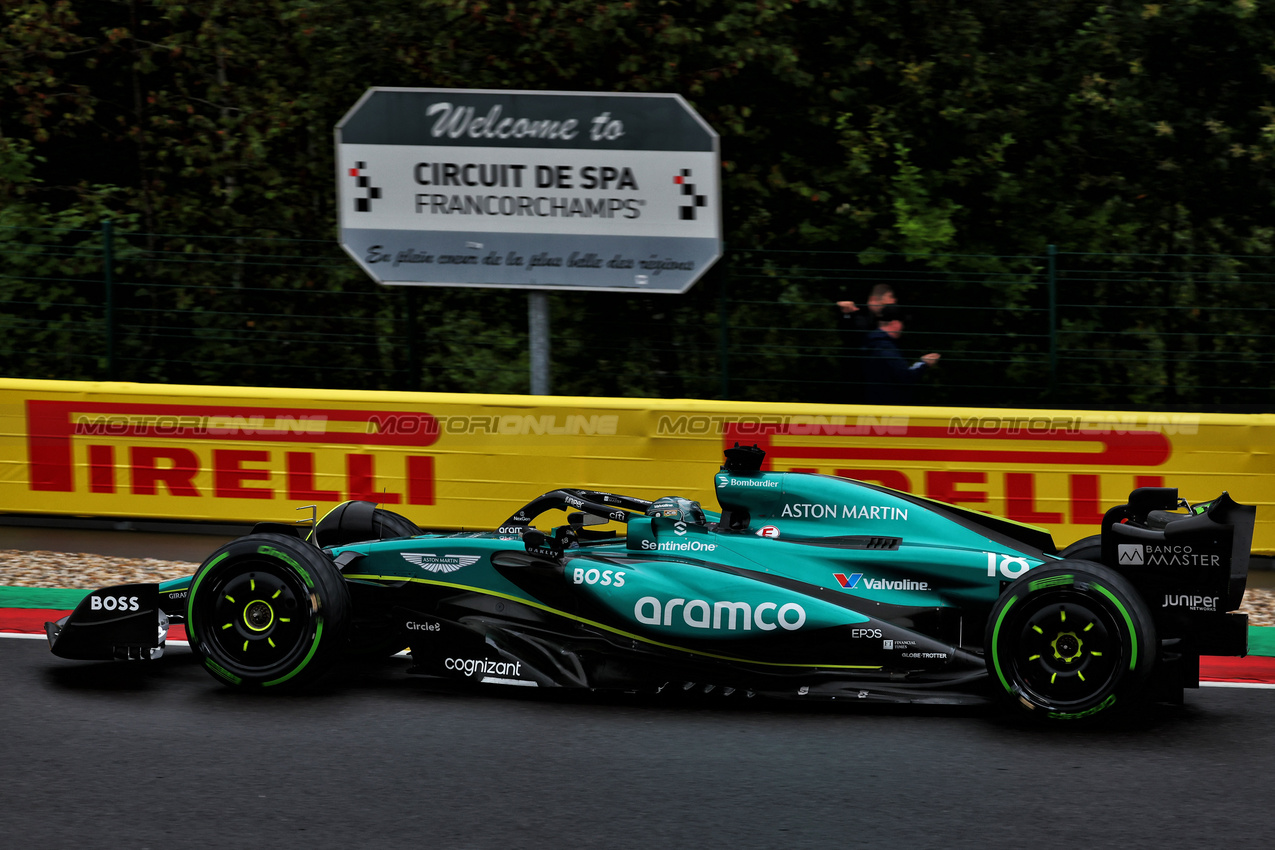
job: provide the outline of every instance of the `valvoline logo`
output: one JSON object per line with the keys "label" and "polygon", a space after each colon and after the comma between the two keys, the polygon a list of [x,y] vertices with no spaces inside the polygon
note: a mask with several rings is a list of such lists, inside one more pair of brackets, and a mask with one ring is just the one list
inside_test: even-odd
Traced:
{"label": "valvoline logo", "polygon": [[892,580],[877,578],[870,578],[864,579],[862,573],[853,573],[848,576],[840,573],[834,573],[834,577],[844,589],[855,589],[862,580],[865,591],[931,591],[930,586],[928,582],[905,579]]}

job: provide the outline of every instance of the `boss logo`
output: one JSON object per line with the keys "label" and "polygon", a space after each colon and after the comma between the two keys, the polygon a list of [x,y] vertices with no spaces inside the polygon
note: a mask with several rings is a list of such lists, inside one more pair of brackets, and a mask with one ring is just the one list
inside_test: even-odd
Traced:
{"label": "boss logo", "polygon": [[122,611],[134,611],[139,610],[139,598],[135,596],[129,597],[121,596],[117,597],[111,596],[90,596],[90,602],[91,610]]}
{"label": "boss logo", "polygon": [[582,568],[575,568],[573,574],[573,584],[604,585],[613,585],[621,588],[625,583],[624,579],[625,571],[600,570],[595,568],[586,569]]}

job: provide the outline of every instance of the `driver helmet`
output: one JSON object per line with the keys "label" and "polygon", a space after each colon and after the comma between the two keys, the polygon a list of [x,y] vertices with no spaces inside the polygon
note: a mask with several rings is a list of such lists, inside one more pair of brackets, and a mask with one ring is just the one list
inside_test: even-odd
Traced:
{"label": "driver helmet", "polygon": [[665,517],[683,521],[689,524],[702,525],[707,525],[706,516],[699,502],[682,497],[669,496],[660,498],[653,502],[646,512],[646,516],[653,517]]}

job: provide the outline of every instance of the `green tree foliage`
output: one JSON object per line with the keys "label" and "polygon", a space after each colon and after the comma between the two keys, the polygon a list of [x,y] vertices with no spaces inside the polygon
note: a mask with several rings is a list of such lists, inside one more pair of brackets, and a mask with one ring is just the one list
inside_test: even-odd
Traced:
{"label": "green tree foliage", "polygon": [[[904,299],[931,308],[912,340],[948,352],[936,400],[997,400],[967,389],[1019,381],[1042,387],[1045,300],[1041,283],[1046,248],[1159,258],[1110,260],[1123,272],[1103,278],[1093,260],[1064,254],[1059,328],[1075,346],[1109,345],[1109,358],[1072,361],[1067,370],[1088,400],[1117,402],[1132,381],[1148,388],[1141,403],[1204,403],[1223,377],[1195,363],[1229,329],[1241,360],[1269,350],[1263,322],[1202,308],[1239,291],[1259,310],[1272,306],[1244,263],[1174,260],[1170,254],[1271,254],[1275,137],[1275,8],[1250,0],[1102,4],[1075,0],[631,0],[360,0],[0,0],[0,222],[8,271],[0,281],[6,301],[38,300],[53,278],[69,278],[0,358],[9,374],[99,376],[103,362],[102,293],[86,283],[98,221],[115,221],[120,296],[121,378],[508,391],[525,390],[525,308],[518,294],[432,289],[411,297],[416,314],[404,320],[409,295],[376,288],[335,251],[332,127],[369,85],[682,93],[722,136],[726,239],[730,248],[829,249],[851,252],[837,262],[775,259],[717,269],[686,297],[554,296],[557,392],[711,396],[719,393],[721,309],[733,331],[731,377],[759,399],[837,398],[831,391],[791,378],[835,374],[831,300],[863,297],[873,279],[900,280]],[[75,370],[40,362],[56,331],[92,341]],[[381,340],[344,348],[337,371],[314,371],[354,327]],[[288,336],[290,367],[264,366],[259,350]],[[32,246],[55,244],[81,258],[70,264]],[[1160,365],[1133,374],[1115,363],[1140,357]],[[356,295],[331,313],[321,293]],[[974,377],[993,362],[1002,377]]]}

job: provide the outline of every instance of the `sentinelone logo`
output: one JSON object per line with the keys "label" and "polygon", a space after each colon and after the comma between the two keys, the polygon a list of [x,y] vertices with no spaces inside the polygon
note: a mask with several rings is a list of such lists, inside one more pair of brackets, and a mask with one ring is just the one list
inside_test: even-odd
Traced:
{"label": "sentinelone logo", "polygon": [[[428,414],[321,408],[247,407],[209,405],[27,400],[26,409],[31,491],[75,492],[74,440],[88,440],[90,492],[115,493],[115,443],[119,441],[172,441],[171,449],[151,445],[127,447],[134,478],[132,492],[136,495],[154,495],[162,484],[175,496],[200,496],[192,481],[201,470],[202,459],[189,446],[210,442],[215,446],[238,442],[277,444],[287,447],[346,447],[346,494],[314,488],[314,454],[306,451],[285,451],[284,475],[289,498],[338,501],[341,495],[398,504],[401,495],[375,487],[373,457],[360,449],[387,447],[422,449],[438,441],[438,426]],[[244,464],[276,463],[270,452],[257,449],[213,448],[214,496],[273,499],[272,489],[243,483],[269,479],[273,470]],[[410,454],[405,459],[408,504],[433,504],[433,457]],[[370,425],[378,417],[411,415],[416,421],[431,420],[427,428],[409,433],[382,432]],[[110,444],[94,443],[92,438],[110,438]]]}

